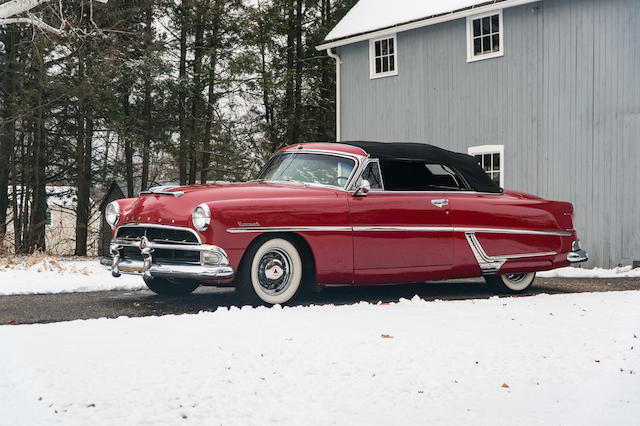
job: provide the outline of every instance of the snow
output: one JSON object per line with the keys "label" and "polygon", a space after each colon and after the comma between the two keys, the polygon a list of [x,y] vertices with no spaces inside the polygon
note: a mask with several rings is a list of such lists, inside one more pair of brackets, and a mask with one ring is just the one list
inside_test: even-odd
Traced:
{"label": "snow", "polygon": [[[0,258],[0,295],[27,294],[40,294],[119,290],[138,290],[147,288],[140,276],[124,275],[118,278],[113,278],[109,270],[99,264],[99,258],[60,257],[40,255],[25,257]],[[551,278],[631,278],[640,277],[640,268],[632,269],[628,266],[611,269],[586,269],[571,267],[557,269],[538,273],[538,277]]]}
{"label": "snow", "polygon": [[552,278],[623,278],[640,278],[640,268],[632,269],[631,265],[608,269],[600,268],[586,269],[575,267],[565,267],[537,273],[537,277]]}
{"label": "snow", "polygon": [[18,257],[0,257],[0,295],[61,293],[116,290],[135,290],[147,288],[140,276],[124,275],[116,279],[111,275],[110,271],[100,264],[98,258],[63,258],[37,254],[32,256]]}
{"label": "snow", "polygon": [[180,424],[210,425],[319,424],[476,424],[480,425],[543,424],[583,425],[638,424],[640,413],[640,291],[629,291],[457,301],[402,300],[398,303],[280,308],[219,308],[216,312],[174,316],[85,320],[50,324],[0,326],[3,361],[0,365],[0,410],[3,424],[47,425]]}
{"label": "snow", "polygon": [[325,41],[333,40],[351,36],[434,16],[444,14],[488,2],[485,0],[427,0],[423,1],[411,0],[396,0],[392,2],[385,0],[360,0],[326,36]]}

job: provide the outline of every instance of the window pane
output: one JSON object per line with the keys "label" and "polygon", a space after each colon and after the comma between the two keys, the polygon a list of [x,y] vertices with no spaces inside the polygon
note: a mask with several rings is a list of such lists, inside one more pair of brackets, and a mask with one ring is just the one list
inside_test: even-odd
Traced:
{"label": "window pane", "polygon": [[484,153],[483,158],[484,169],[488,171],[489,170],[491,170],[491,154],[485,154]]}
{"label": "window pane", "polygon": [[388,41],[389,49],[389,53],[392,54],[394,53],[394,41],[393,39],[389,39]]}
{"label": "window pane", "polygon": [[492,50],[494,51],[498,51],[500,50],[499,35],[500,34],[494,34],[492,37]]}
{"label": "window pane", "polygon": [[475,156],[475,157],[477,161],[479,166],[482,167],[482,155],[478,154],[476,155]]}
{"label": "window pane", "polygon": [[492,25],[492,32],[498,32],[499,30],[499,15],[494,15],[491,17]]}
{"label": "window pane", "polygon": [[395,58],[394,56],[390,56],[389,59],[389,69],[390,71],[394,71],[395,69]]}
{"label": "window pane", "polygon": [[493,156],[492,160],[493,162],[493,169],[495,170],[499,170],[500,168],[500,155],[499,153],[495,153],[491,156]]}
{"label": "window pane", "polygon": [[473,21],[473,36],[476,37],[481,35],[480,26],[480,19],[476,19],[474,20]]}
{"label": "window pane", "polygon": [[497,184],[499,185],[499,173],[492,173],[491,176],[492,180]]}
{"label": "window pane", "polygon": [[482,53],[481,42],[481,38],[477,38],[475,39],[474,40],[474,55],[477,55]]}
{"label": "window pane", "polygon": [[491,49],[491,45],[490,47],[491,41],[491,37],[489,36],[485,36],[482,38],[483,42],[483,52],[489,52]]}
{"label": "window pane", "polygon": [[383,40],[382,43],[382,55],[386,55],[388,54],[387,45],[387,40]]}
{"label": "window pane", "polygon": [[385,56],[382,58],[383,62],[383,66],[382,68],[383,72],[385,72],[389,71],[389,67],[388,58],[389,57]]}
{"label": "window pane", "polygon": [[375,44],[375,55],[376,57],[381,55],[380,48],[380,41],[376,41]]}
{"label": "window pane", "polygon": [[380,73],[382,70],[382,65],[381,58],[376,58],[376,73]]}
{"label": "window pane", "polygon": [[485,35],[490,33],[490,17],[486,17],[482,18],[482,34]]}

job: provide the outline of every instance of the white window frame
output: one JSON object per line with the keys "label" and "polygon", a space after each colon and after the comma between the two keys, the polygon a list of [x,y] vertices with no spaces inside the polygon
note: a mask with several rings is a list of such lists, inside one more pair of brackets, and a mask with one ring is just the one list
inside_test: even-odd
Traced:
{"label": "white window frame", "polygon": [[[467,47],[467,62],[473,62],[481,60],[494,58],[504,56],[504,36],[503,13],[503,9],[499,9],[488,12],[467,17],[466,25]],[[486,54],[474,55],[473,46],[473,21],[485,17],[498,14],[499,24],[500,51]]]}
{"label": "white window frame", "polygon": [[[370,79],[382,78],[383,77],[394,76],[398,74],[398,49],[397,36],[394,32],[394,34],[383,36],[385,37],[380,37],[369,40],[370,73]],[[392,71],[377,73],[375,71],[375,42],[378,41],[387,40],[389,39],[393,39],[394,49],[394,70]]]}
{"label": "white window frame", "polygon": [[479,146],[474,146],[468,147],[468,154],[472,156],[478,155],[489,154],[493,154],[498,153],[500,156],[500,162],[499,183],[500,187],[504,188],[505,165],[504,150],[504,145],[481,145]]}

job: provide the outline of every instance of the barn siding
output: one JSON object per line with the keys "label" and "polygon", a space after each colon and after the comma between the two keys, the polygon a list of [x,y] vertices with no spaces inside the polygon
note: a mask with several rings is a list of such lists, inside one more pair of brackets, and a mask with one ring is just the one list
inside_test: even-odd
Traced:
{"label": "barn siding", "polygon": [[591,256],[590,266],[612,266],[640,259],[640,60],[640,2],[636,0],[546,0],[504,10],[504,57],[466,63],[466,23],[463,19],[398,33],[398,76],[369,80],[368,42],[356,43],[338,48],[342,61],[342,140],[369,140],[425,142],[463,152],[472,145],[505,144],[505,186],[550,198],[571,201],[577,210],[576,227]]}

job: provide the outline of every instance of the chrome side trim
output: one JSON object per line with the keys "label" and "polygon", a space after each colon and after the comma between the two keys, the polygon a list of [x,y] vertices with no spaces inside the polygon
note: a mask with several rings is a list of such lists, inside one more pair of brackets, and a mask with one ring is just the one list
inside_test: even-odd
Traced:
{"label": "chrome side trim", "polygon": [[437,226],[431,227],[409,226],[357,226],[353,227],[353,231],[357,232],[370,231],[390,231],[423,232],[454,232],[456,228],[452,227]]}
{"label": "chrome side trim", "polygon": [[484,276],[485,275],[496,275],[502,266],[508,259],[513,259],[540,257],[556,255],[558,252],[544,252],[508,255],[490,256],[485,252],[482,246],[473,232],[465,232],[465,236]]}
{"label": "chrome side trim", "polygon": [[263,232],[333,232],[347,232],[352,231],[353,228],[349,226],[291,226],[289,227],[252,227],[232,228],[228,228],[226,231],[230,233],[240,233]]}
{"label": "chrome side trim", "polygon": [[290,227],[252,227],[228,228],[226,232],[233,233],[262,232],[279,232],[328,231],[352,231],[356,232],[371,231],[386,231],[395,232],[399,231],[412,232],[450,232],[512,234],[535,235],[570,236],[571,233],[552,231],[542,231],[499,228],[476,228],[462,227],[440,226],[357,226],[353,227],[345,226],[292,226]]}
{"label": "chrome side trim", "polygon": [[[152,228],[165,229],[169,229],[185,231],[192,233],[200,244],[203,242],[197,232],[190,228],[176,226],[166,225],[161,225],[149,223],[125,223],[117,228],[118,230],[125,227],[136,228],[147,227]],[[117,231],[116,234],[117,236]]]}
{"label": "chrome side trim", "polygon": [[460,227],[455,227],[456,232],[486,233],[503,233],[512,234],[535,235],[544,235],[565,236],[569,236],[572,234],[568,232],[552,231],[546,231],[526,230],[520,229],[498,228],[482,228]]}

